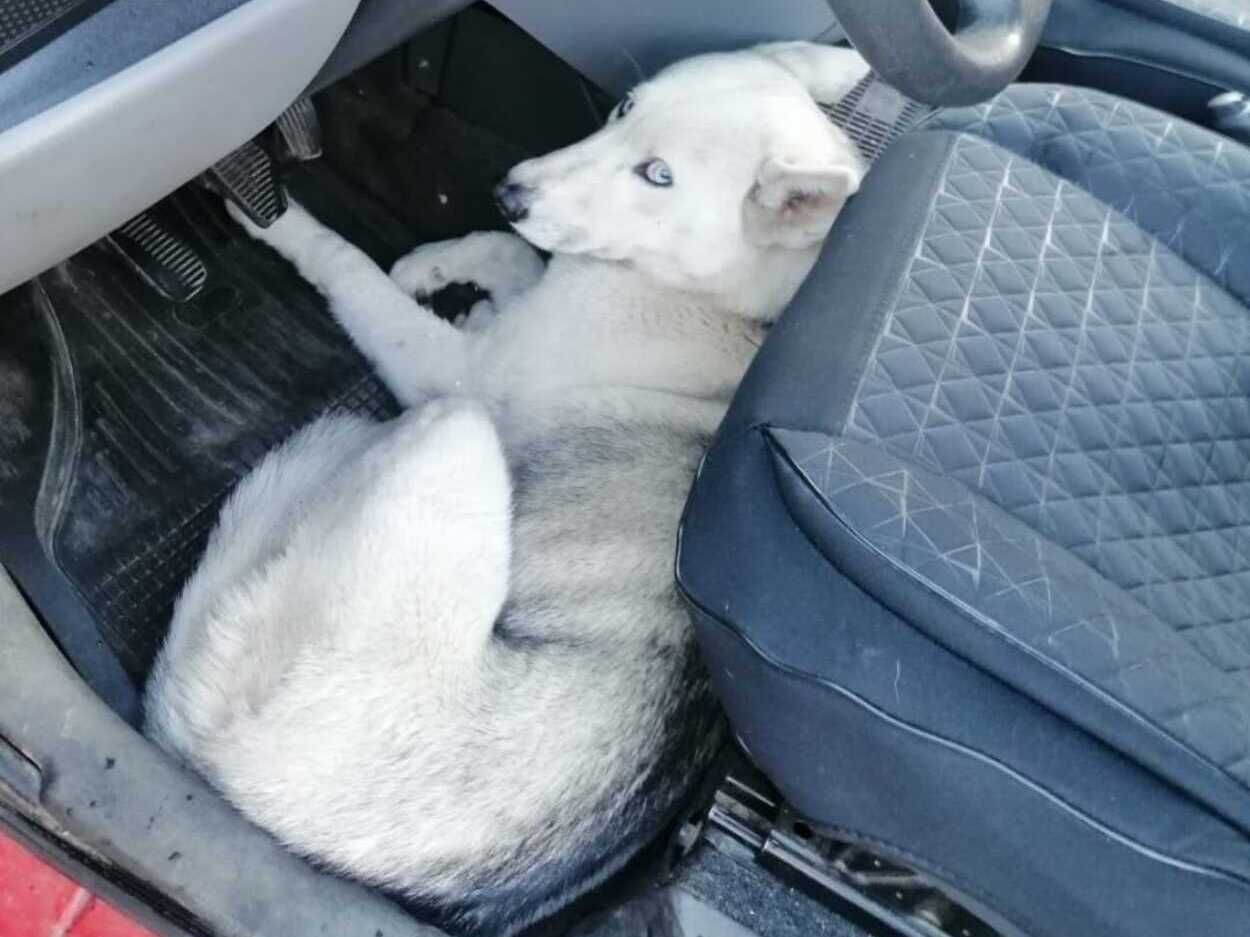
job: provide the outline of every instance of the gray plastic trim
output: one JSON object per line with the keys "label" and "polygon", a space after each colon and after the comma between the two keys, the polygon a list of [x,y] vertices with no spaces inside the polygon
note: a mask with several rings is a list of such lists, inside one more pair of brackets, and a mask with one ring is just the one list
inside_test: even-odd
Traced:
{"label": "gray plastic trim", "polygon": [[312,82],[308,94],[320,90],[337,81],[425,29],[449,17],[470,4],[473,0],[360,0],[360,5],[343,38]]}
{"label": "gray plastic trim", "polygon": [[355,10],[358,0],[251,0],[170,45],[63,102],[0,133],[0,292],[20,283],[84,247],[141,212],[260,131],[297,98],[329,56]]}
{"label": "gray plastic trim", "polygon": [[271,937],[318,934],[400,937],[439,937],[441,932],[422,925],[380,895],[354,883],[319,872],[245,820],[201,780],[172,761],[110,711],[78,677],[46,635],[4,570],[0,567],[0,738],[8,755],[0,770],[0,825],[59,844],[60,864],[96,888],[107,882],[107,895],[127,909],[147,908],[142,918],[162,934],[210,933],[219,937]]}
{"label": "gray plastic trim", "polygon": [[194,3],[171,4],[166,0],[107,0],[88,17],[0,72],[0,133],[43,112],[144,59],[239,6],[248,0],[198,0]]}
{"label": "gray plastic trim", "polygon": [[608,93],[619,95],[673,61],[699,52],[731,50],[763,41],[783,39],[817,39],[833,42],[843,36],[826,0],[682,0],[676,3],[671,0],[579,0],[575,5],[555,0],[490,0],[492,5]]}

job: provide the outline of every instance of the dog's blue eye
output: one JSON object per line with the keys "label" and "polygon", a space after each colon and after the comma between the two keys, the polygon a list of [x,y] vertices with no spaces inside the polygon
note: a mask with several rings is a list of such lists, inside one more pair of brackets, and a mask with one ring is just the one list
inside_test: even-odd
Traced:
{"label": "dog's blue eye", "polygon": [[659,187],[669,187],[674,183],[670,167],[661,159],[655,158],[644,162],[635,167],[635,172],[651,185]]}
{"label": "dog's blue eye", "polygon": [[633,108],[634,102],[632,94],[627,94],[620,100],[611,113],[609,117],[610,121],[618,120],[623,117]]}

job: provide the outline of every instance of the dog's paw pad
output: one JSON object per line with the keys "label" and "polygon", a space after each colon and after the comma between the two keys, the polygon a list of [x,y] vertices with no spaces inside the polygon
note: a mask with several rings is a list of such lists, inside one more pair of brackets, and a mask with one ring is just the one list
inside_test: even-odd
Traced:
{"label": "dog's paw pad", "polygon": [[433,311],[436,315],[455,324],[459,322],[472,311],[475,306],[488,299],[490,294],[474,283],[461,281],[453,281],[438,289],[428,292],[417,292],[413,297],[418,304]]}

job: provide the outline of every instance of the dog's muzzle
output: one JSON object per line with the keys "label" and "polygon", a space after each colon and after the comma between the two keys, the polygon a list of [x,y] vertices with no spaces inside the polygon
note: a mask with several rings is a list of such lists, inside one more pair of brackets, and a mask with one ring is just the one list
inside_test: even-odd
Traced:
{"label": "dog's muzzle", "polygon": [[505,219],[511,223],[523,220],[528,214],[532,192],[530,188],[521,184],[506,180],[495,187],[493,192],[496,203]]}

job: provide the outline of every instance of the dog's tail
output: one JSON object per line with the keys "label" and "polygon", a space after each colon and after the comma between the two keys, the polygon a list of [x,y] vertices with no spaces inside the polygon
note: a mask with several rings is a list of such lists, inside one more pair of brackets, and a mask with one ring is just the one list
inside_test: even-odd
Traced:
{"label": "dog's tail", "polygon": [[870,67],[860,54],[852,49],[805,41],[783,41],[767,43],[755,47],[750,51],[773,61],[796,77],[819,104],[835,104],[869,73]]}
{"label": "dog's tail", "polygon": [[[504,455],[493,423],[483,407],[461,400],[440,400],[399,417],[392,431],[369,449],[353,472],[354,491],[346,492],[326,526],[326,597],[331,601],[343,600],[344,632],[355,632],[374,645],[393,629],[394,647],[404,648],[429,663],[429,672],[453,677],[482,652],[507,596],[510,572],[511,491]],[[369,629],[351,628],[351,620],[370,620]]]}

